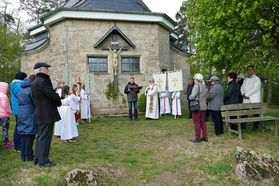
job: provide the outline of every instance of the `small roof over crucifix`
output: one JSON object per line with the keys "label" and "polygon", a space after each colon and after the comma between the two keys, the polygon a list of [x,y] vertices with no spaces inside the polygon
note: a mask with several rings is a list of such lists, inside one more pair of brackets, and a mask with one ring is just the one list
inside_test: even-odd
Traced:
{"label": "small roof over crucifix", "polygon": [[112,39],[111,46],[102,46],[102,50],[109,50],[109,47],[114,50],[120,50],[122,47],[122,50],[128,50],[128,46],[120,46],[117,39],[117,35],[120,35],[132,48],[136,48],[136,47],[128,38],[115,24],[94,46],[94,48],[96,48],[101,45],[101,43],[105,40],[112,34]]}

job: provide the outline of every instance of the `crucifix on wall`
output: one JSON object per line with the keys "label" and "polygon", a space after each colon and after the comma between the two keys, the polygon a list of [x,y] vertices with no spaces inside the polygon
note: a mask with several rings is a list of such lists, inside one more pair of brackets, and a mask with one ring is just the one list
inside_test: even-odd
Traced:
{"label": "crucifix on wall", "polygon": [[118,93],[118,67],[119,55],[122,50],[128,50],[128,46],[120,46],[118,41],[117,38],[117,34],[118,33],[114,32],[112,34],[112,41],[110,46],[103,46],[102,49],[105,50],[109,50],[112,54],[112,60],[114,76],[114,82],[113,80],[114,86],[114,94],[117,95]]}
{"label": "crucifix on wall", "polygon": [[[109,36],[112,36],[112,41],[110,46],[102,46],[101,49],[104,50],[109,50],[112,54],[113,69],[113,73],[114,81],[113,80],[114,86],[114,94],[117,95],[118,93],[118,67],[119,55],[121,51],[130,49],[129,48],[129,46],[133,48],[137,48],[136,47],[122,31],[115,25],[94,45],[95,48],[99,47]],[[120,46],[118,40],[118,36],[119,36],[129,45],[125,46]]]}

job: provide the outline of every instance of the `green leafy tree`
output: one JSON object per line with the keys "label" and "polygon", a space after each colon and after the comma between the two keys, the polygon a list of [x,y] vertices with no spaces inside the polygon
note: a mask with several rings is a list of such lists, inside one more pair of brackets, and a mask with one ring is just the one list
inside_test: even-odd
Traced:
{"label": "green leafy tree", "polygon": [[30,22],[32,22],[41,23],[40,18],[42,15],[62,6],[67,0],[20,0],[20,9],[24,11],[31,17]]}
{"label": "green leafy tree", "polygon": [[14,78],[15,73],[19,71],[20,69],[20,52],[22,48],[20,44],[22,40],[22,39],[21,35],[19,31],[19,27],[20,19],[17,18],[13,16],[14,12],[14,10],[8,11],[8,6],[10,5],[6,2],[4,2],[4,6],[0,6],[0,68],[0,81],[4,81],[9,82]]}
{"label": "green leafy tree", "polygon": [[185,14],[187,18],[187,25],[191,28],[190,33],[193,39],[192,41],[195,45],[195,50],[194,54],[191,58],[192,61],[198,60],[204,64],[203,68],[216,71],[220,73],[226,73],[230,71],[244,72],[247,65],[251,64],[256,66],[256,72],[264,82],[268,76],[273,82],[274,74],[278,74],[278,59],[277,57],[279,49],[279,1],[269,0],[234,0],[230,1],[224,0],[215,1],[209,0],[189,0],[184,3],[186,9]]}

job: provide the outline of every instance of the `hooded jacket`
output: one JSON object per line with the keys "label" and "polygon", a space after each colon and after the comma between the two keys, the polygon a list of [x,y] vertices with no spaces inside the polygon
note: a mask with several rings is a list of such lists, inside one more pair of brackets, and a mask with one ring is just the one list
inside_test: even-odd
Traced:
{"label": "hooded jacket", "polygon": [[11,99],[11,103],[13,115],[17,115],[18,111],[18,94],[21,88],[21,86],[20,86],[22,82],[23,81],[19,79],[15,79],[15,81],[14,79],[10,85],[11,91],[10,89]]}
{"label": "hooded jacket", "polygon": [[8,83],[2,82],[0,82],[0,118],[4,118],[11,117],[12,113],[12,110],[11,109],[9,100],[7,96],[7,92],[9,87]]}
{"label": "hooded jacket", "polygon": [[28,78],[24,79],[21,85],[21,89],[18,94],[18,100],[19,104],[18,109],[18,124],[17,122],[18,128],[17,126],[19,135],[20,134],[27,135],[35,135],[37,132],[37,127],[35,119],[35,110],[34,103],[32,97],[31,86],[32,80]]}

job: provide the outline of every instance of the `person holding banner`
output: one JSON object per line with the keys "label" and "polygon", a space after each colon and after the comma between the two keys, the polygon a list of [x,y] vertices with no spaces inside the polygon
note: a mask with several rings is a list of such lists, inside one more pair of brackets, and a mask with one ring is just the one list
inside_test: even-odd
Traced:
{"label": "person holding banner", "polygon": [[159,117],[159,113],[158,96],[158,86],[155,84],[154,79],[155,78],[150,78],[149,83],[150,81],[150,85],[147,88],[145,92],[147,98],[146,103],[146,118],[147,120],[152,119],[158,119]]}
{"label": "person holding banner", "polygon": [[172,98],[172,114],[174,115],[175,119],[180,118],[181,114],[181,106],[180,95],[180,91],[175,91],[174,93],[173,91]]}
{"label": "person holding banner", "polygon": [[167,90],[160,92],[160,115],[168,114],[172,112],[170,110],[169,97],[168,90]]}
{"label": "person holding banner", "polygon": [[85,92],[85,85],[83,85],[81,89],[80,95],[81,101],[80,106],[81,120],[87,121],[86,120],[90,118],[91,118],[90,104],[90,100],[88,99],[90,99],[88,93]]}

